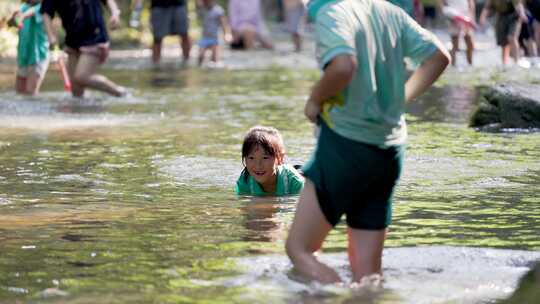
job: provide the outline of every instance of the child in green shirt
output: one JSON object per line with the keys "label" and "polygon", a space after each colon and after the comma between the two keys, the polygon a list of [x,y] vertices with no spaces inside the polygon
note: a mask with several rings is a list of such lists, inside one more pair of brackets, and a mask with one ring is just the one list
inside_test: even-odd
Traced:
{"label": "child in green shirt", "polygon": [[46,32],[44,27],[42,15],[39,12],[41,5],[41,0],[28,0],[23,2],[20,9],[14,12],[9,23],[19,28],[19,38],[17,52],[17,71],[15,88],[18,94],[33,95],[38,93],[43,80],[49,65],[49,44]]}
{"label": "child in green shirt", "polygon": [[242,195],[253,195],[257,196],[272,195],[281,196],[298,194],[303,187],[304,179],[298,171],[290,165],[284,164],[285,150],[282,138],[278,130],[271,127],[255,126],[249,130],[244,139],[242,147],[242,160],[244,168],[236,183],[236,193]]}

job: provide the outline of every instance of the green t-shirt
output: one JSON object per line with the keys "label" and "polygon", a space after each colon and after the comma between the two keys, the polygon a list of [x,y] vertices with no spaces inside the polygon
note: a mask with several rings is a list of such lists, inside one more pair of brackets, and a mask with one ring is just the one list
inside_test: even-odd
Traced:
{"label": "green t-shirt", "polygon": [[21,12],[23,13],[29,10],[34,10],[34,15],[28,18],[23,21],[23,26],[19,31],[19,37],[17,53],[17,64],[22,67],[27,66],[34,65],[46,59],[48,55],[49,45],[48,39],[44,27],[42,15],[39,12],[41,4],[31,6],[24,2],[21,6]]}
{"label": "green t-shirt", "polygon": [[409,16],[414,17],[414,7],[413,0],[389,0],[387,1],[399,7],[405,11]]}
{"label": "green t-shirt", "polygon": [[244,175],[240,175],[236,183],[236,193],[240,195],[253,195],[258,196],[273,195],[278,196],[299,194],[303,187],[304,183],[304,178],[295,168],[290,165],[282,165],[277,168],[276,185],[276,189],[275,193],[269,193],[265,192],[252,176],[248,175],[247,182],[244,178]]}
{"label": "green t-shirt", "polygon": [[333,107],[323,106],[324,111],[321,116],[336,133],[349,139],[382,147],[401,145],[405,143],[407,135],[406,125],[404,117],[405,105],[405,90],[404,86],[407,76],[403,60],[406,56],[415,63],[421,63],[437,50],[437,38],[419,25],[402,10],[384,1],[362,0],[331,1],[320,8],[315,17],[315,35],[319,65],[322,69],[337,55],[348,54],[356,57],[358,64],[357,71],[351,82],[333,101]]}

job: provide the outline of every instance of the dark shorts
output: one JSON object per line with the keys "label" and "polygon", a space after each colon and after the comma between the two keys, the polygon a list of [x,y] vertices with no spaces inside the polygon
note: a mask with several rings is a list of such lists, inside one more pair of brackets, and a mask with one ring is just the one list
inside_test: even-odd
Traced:
{"label": "dark shorts", "polygon": [[495,25],[495,29],[497,45],[501,46],[505,46],[510,43],[508,37],[512,37],[519,34],[520,29],[521,31],[521,23],[519,20],[517,13],[513,13],[505,14],[499,14]]}
{"label": "dark shorts", "polygon": [[188,31],[189,23],[186,6],[182,6],[160,7],[153,7],[151,11],[151,19],[152,29],[153,35],[155,40],[160,40],[169,35],[187,35]]}
{"label": "dark shorts", "polygon": [[432,6],[424,6],[424,16],[425,18],[436,19],[436,15],[437,15],[436,11],[436,7]]}
{"label": "dark shorts", "polygon": [[372,145],[351,140],[339,135],[332,130],[323,121],[316,149],[311,159],[303,168],[304,175],[314,183],[319,203],[324,216],[332,226],[337,225],[344,213],[348,226],[355,229],[378,230],[384,229],[390,225],[392,213],[392,200],[393,192],[401,173],[405,148],[401,146],[382,149]]}

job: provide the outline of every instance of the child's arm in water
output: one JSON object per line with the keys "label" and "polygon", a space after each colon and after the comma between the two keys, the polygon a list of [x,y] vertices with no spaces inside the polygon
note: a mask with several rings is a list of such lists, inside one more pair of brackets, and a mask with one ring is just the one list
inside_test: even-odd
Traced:
{"label": "child's arm in water", "polygon": [[357,63],[356,58],[347,54],[343,55],[338,55],[327,65],[321,78],[314,86],[310,96],[305,106],[304,113],[309,120],[316,123],[317,119],[317,115],[321,112],[322,102],[336,95],[340,92],[350,83],[353,78],[357,68]]}
{"label": "child's arm in water", "polygon": [[405,84],[405,101],[408,102],[412,101],[426,91],[440,75],[448,65],[450,62],[450,56],[445,48],[439,43],[436,51],[421,64],[419,68],[414,71]]}

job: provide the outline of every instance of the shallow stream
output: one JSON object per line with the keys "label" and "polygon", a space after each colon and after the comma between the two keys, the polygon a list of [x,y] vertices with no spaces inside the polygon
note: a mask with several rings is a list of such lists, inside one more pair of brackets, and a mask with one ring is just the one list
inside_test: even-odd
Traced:
{"label": "shallow stream", "polygon": [[[290,163],[301,164],[309,158],[315,141],[311,125],[302,117],[303,104],[310,87],[319,75],[314,68],[287,69],[277,66],[258,69],[226,69],[168,68],[159,70],[116,68],[103,71],[111,78],[134,89],[132,97],[116,99],[92,92],[87,100],[74,100],[62,91],[58,76],[47,77],[42,98],[20,98],[11,91],[13,70],[3,65],[0,71],[0,303],[228,303],[484,303],[510,295],[520,277],[540,256],[540,132],[481,133],[466,127],[478,93],[471,87],[440,83],[408,109],[410,135],[404,175],[395,197],[394,216],[384,261],[387,283],[383,289],[360,289],[299,283],[291,279],[290,267],[282,246],[294,213],[297,197],[277,198],[236,197],[233,185],[241,170],[240,147],[245,130],[256,124],[273,125],[283,133]],[[328,238],[322,259],[337,267],[345,280],[351,276],[346,266],[346,226],[340,225]]]}

